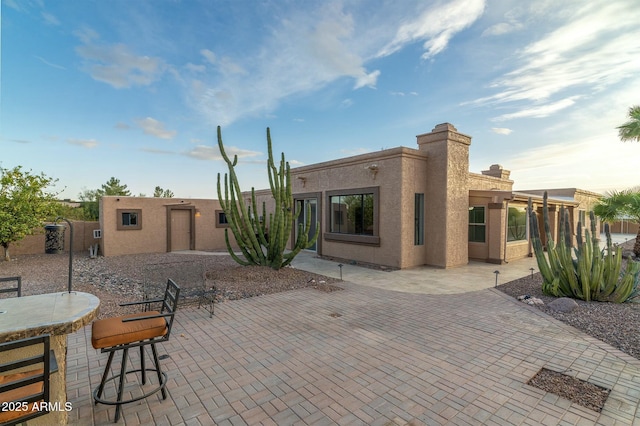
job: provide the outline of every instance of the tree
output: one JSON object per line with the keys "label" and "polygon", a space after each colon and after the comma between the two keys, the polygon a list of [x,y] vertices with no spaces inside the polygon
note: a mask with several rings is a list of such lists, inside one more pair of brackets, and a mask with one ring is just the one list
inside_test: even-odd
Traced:
{"label": "tree", "polygon": [[87,220],[98,220],[99,216],[99,201],[102,196],[130,196],[131,194],[126,184],[121,184],[119,179],[112,177],[104,184],[102,184],[100,189],[91,190],[85,189],[78,195]]}
{"label": "tree", "polygon": [[[601,199],[598,204],[594,206],[594,213],[604,221],[610,223],[617,220],[626,219],[640,225],[640,187],[633,188],[621,191],[613,191],[607,194],[607,196]],[[633,250],[637,258],[640,257],[640,229],[639,229]]]}
{"label": "tree", "polygon": [[131,194],[127,188],[127,184],[121,184],[119,179],[114,178],[116,177],[110,177],[112,178],[100,187],[102,188],[98,190],[98,197],[105,196],[130,196]]}
{"label": "tree", "polygon": [[[220,125],[217,129],[218,146],[221,154],[228,167],[229,173],[224,175],[224,198],[221,188],[221,175],[217,174],[217,190],[220,203],[230,227],[225,230],[225,239],[228,251],[234,260],[241,265],[258,265],[269,266],[276,270],[288,265],[302,249],[311,247],[318,237],[319,223],[316,227],[315,235],[309,240],[310,218],[309,213],[305,224],[300,223],[298,227],[297,238],[290,253],[284,253],[289,236],[300,211],[293,212],[294,203],[291,187],[290,167],[282,152],[279,167],[275,167],[269,127],[267,130],[268,159],[267,167],[270,186],[275,205],[274,211],[267,214],[266,203],[262,203],[261,215],[259,215],[254,188],[251,189],[251,206],[246,206],[235,171],[238,158],[236,154],[231,161],[224,150]],[[230,228],[245,259],[238,258],[230,243],[228,233]]]}
{"label": "tree", "polygon": [[174,193],[168,189],[164,189],[159,186],[156,186],[154,192],[153,197],[160,198],[172,198],[174,197]]}
{"label": "tree", "polygon": [[46,219],[55,212],[54,199],[55,194],[47,193],[46,190],[57,181],[43,174],[36,175],[29,171],[24,171],[20,165],[11,169],[4,169],[0,167],[0,245],[4,248],[5,260],[10,261],[9,244],[20,240],[42,227]]}
{"label": "tree", "polygon": [[99,190],[92,190],[84,189],[82,193],[79,194],[79,198],[81,203],[81,208],[83,209],[84,213],[86,219],[96,221],[99,217],[99,204],[97,192]]}
{"label": "tree", "polygon": [[617,128],[619,131],[619,135],[620,139],[624,142],[629,141],[633,141],[640,142],[640,105],[635,105],[629,108],[628,115],[630,120]]}

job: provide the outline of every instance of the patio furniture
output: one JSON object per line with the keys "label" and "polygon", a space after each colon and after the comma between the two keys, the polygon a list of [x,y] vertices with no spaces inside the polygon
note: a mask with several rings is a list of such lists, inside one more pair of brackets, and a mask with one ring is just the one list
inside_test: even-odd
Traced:
{"label": "patio furniture", "polygon": [[[0,413],[0,425],[15,425],[49,413],[50,391],[50,374],[57,366],[50,350],[50,335],[46,334],[0,344],[0,352],[2,359],[6,361],[0,364],[0,402],[2,406]],[[27,356],[22,356],[23,352]]]}
{"label": "patio furniture", "polygon": [[[50,355],[50,361],[53,365],[55,360],[57,366],[50,368],[50,372],[58,371],[58,374],[52,374],[50,378],[50,401],[57,407],[63,407],[32,421],[36,424],[68,424],[66,371],[67,335],[80,329],[92,321],[96,317],[100,303],[99,299],[91,294],[80,292],[59,292],[44,294],[0,299],[0,343],[10,343],[22,339],[41,336],[45,334],[49,335],[51,353],[55,350],[55,355]],[[19,356],[31,349],[27,347],[1,355],[0,362],[4,362]]]}
{"label": "patio furniture", "polygon": [[209,317],[212,318],[214,314],[214,306],[217,288],[215,285],[209,286],[207,282],[206,272],[203,276],[203,280],[202,287],[198,299],[198,310],[203,305],[209,305]]}
{"label": "patio furniture", "polygon": [[[95,402],[109,405],[116,405],[116,409],[114,423],[119,420],[122,405],[143,399],[161,390],[163,401],[167,396],[165,388],[167,381],[167,375],[161,369],[157,353],[156,343],[166,342],[169,338],[179,298],[180,288],[172,279],[168,279],[163,298],[122,304],[122,306],[144,305],[161,303],[160,311],[152,310],[144,312],[99,320],[92,323],[92,346],[104,353],[109,351],[109,356],[100,385],[93,391],[93,398]],[[142,385],[146,384],[147,379],[146,375],[147,371],[155,371],[158,379],[158,386],[146,392],[139,396],[124,400],[123,396],[125,375],[140,372]],[[140,369],[126,371],[128,349],[136,347],[140,347]],[[106,382],[118,379],[117,398],[113,400],[102,399],[102,395]],[[115,352],[123,350],[120,373],[111,377],[107,378]],[[155,368],[146,368],[144,346],[151,346]]]}
{"label": "patio furniture", "polygon": [[0,293],[9,293],[16,292],[18,297],[21,297],[21,291],[22,283],[21,276],[15,276],[13,277],[0,277],[0,283],[8,282],[16,282],[16,287],[13,287],[5,288],[0,284]]}

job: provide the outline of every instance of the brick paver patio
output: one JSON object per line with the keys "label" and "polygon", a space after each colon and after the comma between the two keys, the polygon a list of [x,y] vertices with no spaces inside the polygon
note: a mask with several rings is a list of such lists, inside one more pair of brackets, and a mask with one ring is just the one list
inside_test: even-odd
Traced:
{"label": "brick paver patio", "polygon": [[[639,424],[640,362],[615,349],[492,289],[456,295],[409,294],[344,283],[345,290],[328,293],[307,289],[218,304],[212,320],[206,311],[190,307],[178,311],[171,340],[159,346],[160,354],[170,354],[162,363],[169,376],[167,400],[162,401],[158,395],[124,406],[120,424],[264,425],[403,425],[407,424],[498,425],[512,424],[535,425]],[[90,342],[91,330],[89,326],[68,337],[68,397],[73,405],[69,424],[88,425],[112,424],[114,407],[91,404],[91,389],[97,385],[107,356],[92,349]],[[601,414],[525,384],[543,366],[613,389]],[[135,350],[131,357],[137,365],[138,355]]]}

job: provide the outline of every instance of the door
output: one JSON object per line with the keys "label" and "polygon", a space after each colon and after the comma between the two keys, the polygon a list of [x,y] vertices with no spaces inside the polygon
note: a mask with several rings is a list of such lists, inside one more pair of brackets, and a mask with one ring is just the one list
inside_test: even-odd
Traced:
{"label": "door", "polygon": [[191,248],[191,220],[192,214],[191,210],[183,209],[173,209],[171,212],[171,251],[190,250]]}
{"label": "door", "polygon": [[[295,206],[300,213],[297,220],[296,227],[296,232],[300,224],[304,227],[308,216],[310,219],[310,226],[308,236],[310,240],[315,234],[317,227],[317,198],[310,198],[308,199],[302,199],[296,201],[297,205]],[[308,248],[308,250],[317,251],[317,240],[313,245]]]}

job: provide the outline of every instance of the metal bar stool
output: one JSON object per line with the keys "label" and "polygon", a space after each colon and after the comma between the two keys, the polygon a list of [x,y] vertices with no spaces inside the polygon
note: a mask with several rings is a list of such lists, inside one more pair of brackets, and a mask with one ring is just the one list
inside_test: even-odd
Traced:
{"label": "metal bar stool", "polygon": [[0,355],[6,356],[5,352],[18,349],[36,351],[35,355],[0,364],[0,400],[4,407],[6,402],[9,409],[0,411],[0,424],[4,426],[22,423],[45,414],[49,413],[50,391],[51,356],[50,345],[50,335],[46,334],[0,344]]}
{"label": "metal bar stool", "polygon": [[15,287],[5,288],[1,286],[0,287],[0,293],[11,293],[16,292],[18,297],[21,297],[22,287],[22,281],[21,276],[16,276],[12,277],[0,277],[0,283],[7,282],[16,282],[16,286]]}
{"label": "metal bar stool", "polygon": [[[119,420],[122,405],[143,399],[161,390],[163,401],[167,396],[165,388],[167,381],[167,375],[161,369],[156,348],[156,343],[166,342],[169,338],[179,298],[180,288],[172,279],[168,279],[164,298],[122,304],[121,306],[141,305],[161,303],[163,307],[158,311],[149,311],[95,321],[92,325],[92,346],[104,353],[109,352],[109,356],[100,385],[93,391],[93,398],[96,404],[116,405],[115,422]],[[139,396],[123,400],[124,380],[127,374],[140,372],[142,385],[146,384],[146,371],[156,371],[159,385],[155,388]],[[126,371],[128,350],[135,347],[140,347],[140,369]],[[119,379],[117,394],[117,400],[104,400],[102,396],[106,382]],[[115,352],[123,350],[120,373],[107,379]],[[146,368],[145,363],[144,348],[147,344],[151,346],[154,364],[155,368]]]}

